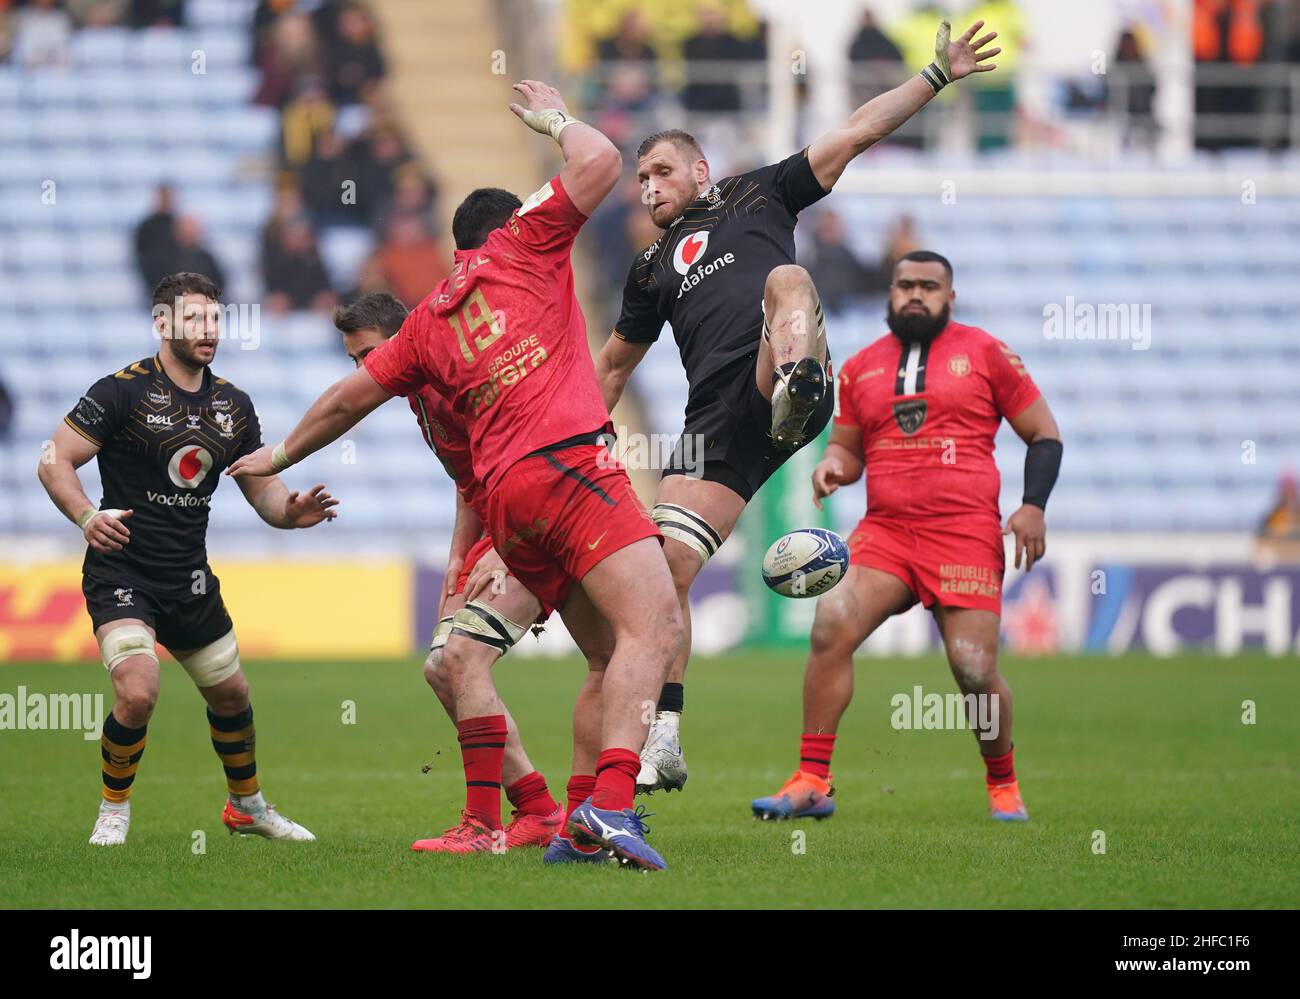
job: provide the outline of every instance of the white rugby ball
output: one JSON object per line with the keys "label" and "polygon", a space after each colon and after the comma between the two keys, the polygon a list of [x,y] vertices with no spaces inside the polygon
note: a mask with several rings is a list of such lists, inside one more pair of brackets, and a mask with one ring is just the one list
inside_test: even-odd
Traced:
{"label": "white rugby ball", "polygon": [[763,560],[763,579],[767,586],[780,595],[796,598],[816,597],[830,590],[843,578],[849,566],[849,551],[843,538],[831,531],[819,528],[807,528],[790,532],[778,539],[767,551]]}

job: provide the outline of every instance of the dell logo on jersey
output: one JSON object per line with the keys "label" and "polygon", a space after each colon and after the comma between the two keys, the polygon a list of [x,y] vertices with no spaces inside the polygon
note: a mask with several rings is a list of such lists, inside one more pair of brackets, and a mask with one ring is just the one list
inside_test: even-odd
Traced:
{"label": "dell logo on jersey", "polygon": [[213,464],[213,457],[207,449],[191,445],[186,445],[177,450],[168,462],[168,474],[173,484],[182,488],[193,489],[201,483]]}
{"label": "dell logo on jersey", "polygon": [[702,265],[682,281],[677,297],[679,299],[688,291],[697,285],[707,276],[727,265],[735,262],[735,255],[731,252],[727,252],[723,256],[716,258],[706,265]]}
{"label": "dell logo on jersey", "polygon": [[148,414],[146,419],[147,425],[157,425],[167,427],[172,427],[171,417],[167,415]]}
{"label": "dell logo on jersey", "polygon": [[709,231],[700,231],[691,234],[680,240],[674,249],[673,258],[674,267],[679,274],[685,275],[693,265],[701,259],[709,241]]}

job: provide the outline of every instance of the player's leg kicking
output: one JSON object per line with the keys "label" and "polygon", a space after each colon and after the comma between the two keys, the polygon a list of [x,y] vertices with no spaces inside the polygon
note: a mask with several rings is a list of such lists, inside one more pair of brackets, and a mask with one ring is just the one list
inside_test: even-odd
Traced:
{"label": "player's leg kicking", "polygon": [[[680,739],[684,676],[690,652],[689,591],[704,565],[730,535],[749,498],[778,464],[762,453],[767,442],[784,455],[799,449],[822,430],[829,419],[828,397],[832,392],[824,318],[816,289],[807,271],[796,264],[775,267],[767,277],[763,297],[764,325],[753,371],[755,399],[746,385],[741,397],[763,429],[749,431],[756,443],[719,456],[722,468],[706,471],[704,479],[690,474],[667,474],[661,481],[653,514],[666,539],[665,550],[686,628],[687,640],[672,667],[643,751],[637,786],[639,794],[682,789],[688,776]],[[701,427],[707,462],[718,438],[732,438],[735,427]],[[686,433],[694,433],[688,414]],[[751,467],[730,468],[741,462]]]}
{"label": "player's leg kicking", "polygon": [[811,636],[811,645],[804,678],[803,699],[804,708],[799,767],[776,793],[752,801],[753,814],[760,819],[827,818],[835,812],[830,762],[838,725],[851,700],[854,680],[852,656],[858,647],[887,618],[906,609],[916,600],[906,584],[895,575],[876,569],[852,564],[841,583],[818,599]]}
{"label": "player's leg kicking", "polygon": [[[90,842],[95,845],[119,845],[125,842],[130,822],[130,795],[135,775],[145,748],[147,727],[157,701],[160,671],[153,628],[140,619],[114,619],[95,630],[103,659],[114,686],[115,701],[101,734],[103,799]],[[279,813],[262,798],[255,761],[253,717],[246,679],[240,667],[233,630],[216,641],[197,649],[176,651],[174,655],[191,676],[208,705],[208,717],[212,743],[225,769],[229,795],[221,820],[233,831],[275,839],[314,840],[312,833]]]}

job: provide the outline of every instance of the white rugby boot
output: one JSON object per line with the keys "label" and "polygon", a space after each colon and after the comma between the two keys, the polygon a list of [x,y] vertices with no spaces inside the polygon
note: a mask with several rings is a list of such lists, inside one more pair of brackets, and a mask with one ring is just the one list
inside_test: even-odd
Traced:
{"label": "white rugby boot", "polygon": [[295,841],[313,841],[317,838],[309,830],[276,811],[275,807],[264,802],[259,794],[237,805],[228,799],[222,814],[222,821],[232,833],[259,835],[265,838]]}
{"label": "white rugby boot", "polygon": [[778,370],[778,380],[773,390],[771,402],[772,420],[770,435],[777,448],[794,451],[807,443],[806,425],[820,405],[828,388],[826,372],[820,362],[815,357],[805,357],[799,361],[787,375]]}
{"label": "white rugby boot", "polygon": [[120,805],[101,800],[99,812],[89,841],[90,845],[105,846],[123,845],[126,840],[130,822],[130,806],[129,801]]}
{"label": "white rugby boot", "polygon": [[688,776],[679,735],[681,713],[673,711],[658,711],[650,728],[645,745],[640,755],[642,765],[636,780],[636,794],[650,794],[657,790],[683,790]]}

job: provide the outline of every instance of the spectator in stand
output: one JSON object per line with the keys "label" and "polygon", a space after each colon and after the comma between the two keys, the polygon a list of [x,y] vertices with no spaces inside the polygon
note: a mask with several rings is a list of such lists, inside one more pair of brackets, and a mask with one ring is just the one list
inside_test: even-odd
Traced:
{"label": "spectator in stand", "polygon": [[448,256],[429,230],[422,216],[406,213],[395,216],[388,225],[386,237],[375,254],[379,270],[388,289],[410,308],[414,308],[450,270]]}
{"label": "spectator in stand", "polygon": [[17,10],[13,15],[13,37],[11,57],[14,63],[26,69],[35,69],[45,67],[65,67],[68,63],[68,50],[73,28],[72,17],[54,0],[31,0],[28,5]]}
{"label": "spectator in stand", "polygon": [[166,268],[158,278],[170,273],[185,272],[199,273],[212,279],[220,289],[225,289],[225,274],[215,257],[203,244],[203,230],[201,221],[196,216],[183,216],[176,219],[173,228],[173,246]]}
{"label": "spectator in stand", "polygon": [[834,210],[824,209],[817,215],[809,254],[800,257],[812,276],[822,302],[828,313],[839,313],[870,298],[884,295],[889,287],[895,262],[901,257],[919,246],[911,216],[900,216],[887,234],[885,249],[878,264],[865,264],[847,245],[845,228],[841,218]]}
{"label": "spectator in stand", "polygon": [[1212,150],[1247,147],[1259,144],[1248,118],[1259,110],[1260,88],[1256,85],[1225,81],[1219,76],[1233,66],[1250,66],[1259,63],[1265,42],[1258,0],[1195,0],[1193,10],[1193,51],[1197,70],[1195,82],[1195,114],[1199,119],[1195,143],[1197,148]]}
{"label": "spectator in stand", "polygon": [[335,108],[329,100],[322,82],[316,78],[307,78],[300,82],[298,95],[283,107],[281,115],[282,151],[284,165],[291,170],[301,169],[311,156],[318,136],[331,133],[334,128]]}
{"label": "spectator in stand", "polygon": [[[1155,89],[1155,77],[1148,67],[1137,34],[1129,27],[1121,32],[1118,40],[1115,61],[1123,79],[1123,92],[1126,96],[1122,110],[1127,127],[1125,133],[1126,142],[1135,140],[1144,145],[1149,145],[1158,130],[1153,115]],[[1103,77],[1102,83],[1107,92],[1107,105],[1110,106],[1109,89],[1109,78]]]}
{"label": "spectator in stand", "polygon": [[161,277],[176,271],[170,266],[174,245],[174,191],[170,185],[164,183],[156,187],[152,211],[140,222],[135,231],[134,238],[136,265],[147,292],[151,294]]}
{"label": "spectator in stand", "polygon": [[337,105],[360,104],[367,85],[384,77],[386,71],[383,57],[377,42],[374,22],[369,12],[358,4],[347,4],[338,11],[334,21],[336,40],[327,46],[329,96]]}
{"label": "spectator in stand", "polygon": [[860,27],[850,46],[849,55],[854,77],[853,89],[855,106],[860,106],[878,94],[897,85],[903,65],[902,54],[893,41],[879,28],[873,12],[866,8],[862,14]]}
{"label": "spectator in stand", "polygon": [[351,204],[344,200],[348,190],[345,185],[352,177],[354,171],[346,155],[347,145],[336,132],[322,131],[316,134],[312,155],[302,166],[298,178],[302,201],[314,224],[318,226],[355,223],[364,224],[364,220],[353,199]]}
{"label": "spectator in stand", "polygon": [[[278,16],[267,28],[261,45],[257,65],[263,75],[253,101],[258,104],[284,109],[291,99],[302,92],[305,81],[311,80],[319,83],[321,64],[318,47],[310,18],[303,14],[290,11]],[[322,100],[327,97],[322,87]]]}
{"label": "spectator in stand", "polygon": [[382,226],[389,216],[394,195],[398,168],[413,160],[413,156],[402,134],[391,122],[382,121],[374,124],[351,143],[348,153],[349,162],[357,185],[357,203],[361,214],[370,225]]}
{"label": "spectator in stand", "polygon": [[649,22],[641,11],[635,8],[628,11],[622,18],[614,35],[600,40],[597,44],[597,56],[599,61],[609,63],[642,63],[652,75],[656,71],[658,56],[650,41],[651,36]]}
{"label": "spectator in stand", "polygon": [[185,0],[130,0],[129,24],[135,28],[162,27],[178,27],[184,24],[185,20],[184,14]]}
{"label": "spectator in stand", "polygon": [[717,64],[729,62],[753,60],[758,54],[754,45],[736,36],[728,30],[724,13],[714,5],[704,4],[698,10],[699,27],[697,33],[683,43],[683,53],[687,66],[688,83],[681,95],[683,106],[690,112],[735,112],[742,108],[741,91],[730,68]]}
{"label": "spectator in stand", "polygon": [[275,227],[263,255],[264,306],[272,315],[281,315],[291,311],[309,309],[319,312],[329,312],[339,302],[331,287],[327,273],[318,251],[312,226],[306,218],[300,216],[284,221]]}

